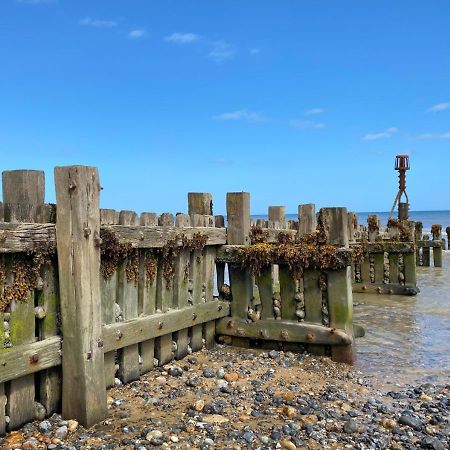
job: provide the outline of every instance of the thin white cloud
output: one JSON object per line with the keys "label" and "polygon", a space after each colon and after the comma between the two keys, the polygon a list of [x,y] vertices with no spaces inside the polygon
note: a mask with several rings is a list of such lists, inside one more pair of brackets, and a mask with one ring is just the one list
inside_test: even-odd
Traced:
{"label": "thin white cloud", "polygon": [[292,127],[306,129],[321,129],[325,128],[325,124],[323,123],[310,120],[297,119],[293,119],[289,121],[289,123]]}
{"label": "thin white cloud", "polygon": [[207,56],[217,64],[220,64],[226,61],[234,58],[235,54],[235,50],[233,46],[222,40],[217,41],[211,41],[212,49]]}
{"label": "thin white cloud", "polygon": [[306,111],[305,110],[305,115],[316,115],[321,114],[325,112],[325,110],[321,108],[313,108]]}
{"label": "thin white cloud", "polygon": [[94,19],[90,17],[86,17],[84,18],[79,20],[79,25],[86,26],[88,26],[98,28],[110,28],[115,27],[119,24],[116,21],[100,19]]}
{"label": "thin white cloud", "polygon": [[399,130],[395,127],[391,127],[381,132],[376,133],[366,134],[363,138],[363,140],[368,141],[372,141],[387,138],[389,138]]}
{"label": "thin white cloud", "polygon": [[261,51],[261,49],[259,48],[253,48],[251,49],[250,50],[250,54],[252,55],[256,55],[260,53]]}
{"label": "thin white cloud", "polygon": [[236,121],[241,120],[249,122],[261,122],[265,120],[263,116],[259,113],[246,110],[236,110],[238,111],[229,112],[220,114],[213,117],[214,120],[229,121]]}
{"label": "thin white cloud", "polygon": [[446,139],[450,139],[450,132],[445,132],[443,133],[425,133],[418,136],[418,139],[423,140],[433,140]]}
{"label": "thin white cloud", "polygon": [[165,37],[165,41],[170,42],[177,44],[189,44],[197,42],[200,40],[200,36],[196,34],[192,33],[185,33],[175,32],[170,35]]}
{"label": "thin white cloud", "polygon": [[144,29],[136,29],[129,32],[128,37],[131,39],[141,39],[147,37],[148,34],[146,30]]}
{"label": "thin white cloud", "polygon": [[426,110],[427,113],[440,112],[450,109],[450,103],[448,102],[441,102],[443,103],[439,103],[432,106]]}

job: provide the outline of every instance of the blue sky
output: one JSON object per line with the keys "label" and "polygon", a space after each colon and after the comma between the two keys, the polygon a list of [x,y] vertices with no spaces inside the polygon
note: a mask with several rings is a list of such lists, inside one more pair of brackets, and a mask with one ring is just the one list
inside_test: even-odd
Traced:
{"label": "blue sky", "polygon": [[397,180],[392,166],[396,153],[410,153],[412,169],[408,174],[408,191],[412,209],[450,209],[448,189],[450,124],[450,1],[319,1],[270,1],[22,0],[0,0],[0,169],[29,168],[46,170],[48,201],[54,200],[53,173],[54,165],[84,164],[98,166],[103,187],[102,207],[143,211],[186,211],[187,191],[200,191],[213,193],[216,213],[224,212],[226,191],[251,191],[252,213],[264,213],[269,205],[285,204],[288,212],[295,212],[297,204],[313,202],[320,206],[346,206],[352,210],[389,210],[396,192]]}

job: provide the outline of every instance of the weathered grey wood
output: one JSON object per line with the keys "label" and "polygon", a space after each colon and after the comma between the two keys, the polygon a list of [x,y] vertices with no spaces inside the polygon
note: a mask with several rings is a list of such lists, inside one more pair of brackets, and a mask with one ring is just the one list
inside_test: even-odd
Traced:
{"label": "weathered grey wood", "polygon": [[[327,271],[327,292],[330,327],[340,329],[350,337],[353,343],[353,326],[352,322],[353,308],[351,273],[350,266],[344,269]],[[348,230],[348,216],[346,208],[323,208],[321,211],[324,228],[327,236],[327,243],[343,247],[349,247]],[[345,346],[332,346],[332,359],[335,361],[353,364],[355,359],[354,345],[353,344]]]}
{"label": "weathered grey wood", "polygon": [[52,246],[54,247],[56,243],[56,230],[54,224],[10,223],[4,222],[6,223],[0,223],[0,253],[14,253],[31,251]]}
{"label": "weathered grey wood", "polygon": [[[158,263],[157,286],[157,311],[166,312],[173,306],[173,279],[169,284],[165,279],[163,271],[163,262],[161,257]],[[163,335],[156,340],[155,353],[160,365],[164,365],[171,361],[173,357],[172,348],[172,333],[168,333]],[[174,218],[172,214],[168,213],[163,213],[159,218],[159,226],[174,227]]]}
{"label": "weathered grey wood", "polygon": [[179,309],[171,310],[164,313],[159,313],[109,325],[103,326],[104,345],[105,351],[109,351],[122,348],[128,346],[147,340],[156,338],[186,328],[200,325],[205,322],[228,316],[230,311],[230,306],[228,302],[214,301]]}
{"label": "weathered grey wood", "polygon": [[[102,319],[104,324],[110,324],[115,322],[115,305],[118,300],[117,296],[118,292],[118,279],[117,270],[114,270],[110,277],[106,278],[100,276],[101,297],[102,311]],[[106,387],[114,387],[116,370],[116,355],[114,351],[109,353],[104,353],[104,370]],[[100,217],[101,225],[113,225],[118,223],[119,215],[117,211],[113,209],[100,209]]]}
{"label": "weathered grey wood", "polygon": [[297,288],[296,283],[288,269],[285,265],[280,265],[279,268],[280,295],[281,297],[281,316],[282,320],[296,320],[296,303],[295,296]]}
{"label": "weathered grey wood", "polygon": [[102,344],[102,324],[100,294],[100,253],[96,241],[100,232],[99,194],[100,188],[97,168],[81,166],[55,167],[55,181],[57,204],[57,244],[62,322],[64,335],[63,346],[63,391],[62,412],[64,417],[76,419],[85,426],[90,426],[106,418],[106,394],[104,372],[104,358]]}
{"label": "weathered grey wood", "polygon": [[40,371],[61,365],[61,336],[53,336],[37,342],[20,345],[7,349],[0,350],[0,366],[3,368],[0,372],[0,384],[12,380],[20,379]]}
{"label": "weathered grey wood", "polygon": [[368,293],[388,295],[405,295],[409,296],[416,295],[419,291],[418,287],[408,284],[402,285],[398,284],[390,283],[376,283],[378,284],[370,283],[354,283],[352,286],[352,292],[357,293]]}
{"label": "weathered grey wood", "polygon": [[[192,281],[192,301],[193,305],[202,303],[204,301],[203,294],[203,261],[204,259],[202,250],[195,250],[191,252],[190,259],[190,272],[189,276]],[[190,346],[193,351],[197,351],[201,349],[203,345],[203,325],[196,325],[191,328],[190,333]],[[204,222],[204,218],[202,215],[193,213],[189,211],[192,226],[200,227]]]}
{"label": "weathered grey wood", "polygon": [[384,275],[384,253],[379,253],[381,254],[375,254],[374,257],[374,277],[375,283],[379,283],[381,284],[383,283]]}
{"label": "weathered grey wood", "polygon": [[[149,249],[140,249],[140,256],[139,279],[139,316],[144,317],[155,313],[156,309],[156,302],[157,278],[155,273],[154,279],[149,280],[146,268],[146,258],[150,256],[145,254]],[[140,343],[140,352],[142,360],[140,374],[146,373],[154,368],[155,344],[155,339],[150,339]],[[157,213],[145,212],[140,215],[140,225],[145,226],[158,226],[158,218]],[[157,260],[155,255],[155,260],[156,272],[157,270]]]}
{"label": "weathered grey wood", "polygon": [[[216,260],[216,264],[217,282],[217,288],[220,295],[221,292],[224,284],[225,276],[225,263],[217,262],[217,258]],[[224,216],[222,215],[218,215],[216,216],[215,217],[215,227],[218,228],[223,228],[225,227],[225,223]]]}
{"label": "weathered grey wood", "polygon": [[389,259],[389,279],[390,283],[394,284],[398,284],[399,282],[399,258],[398,254],[390,253],[388,257]]}
{"label": "weathered grey wood", "polygon": [[416,267],[415,256],[412,252],[411,254],[407,254],[403,255],[404,270],[405,284],[410,284],[408,285],[416,286]]}
{"label": "weathered grey wood", "polygon": [[398,253],[396,254],[405,253],[414,253],[414,244],[411,242],[399,242],[387,241],[385,242],[381,241],[370,243],[371,242],[358,243],[354,243],[350,244],[350,248],[355,248],[359,247],[363,245],[366,252],[371,254],[382,253]]}
{"label": "weathered grey wood", "polygon": [[[128,257],[118,268],[118,300],[122,313],[122,317],[126,320],[138,317],[138,280],[133,280],[129,281],[127,278],[127,265],[132,263],[132,257]],[[119,376],[122,381],[126,383],[139,379],[140,374],[139,357],[139,349],[137,344],[124,348],[119,354]],[[120,211],[119,218],[119,224],[125,226],[136,225],[138,220],[136,212],[131,211]]]}
{"label": "weathered grey wood", "polygon": [[[305,270],[303,274],[304,297],[305,303],[305,322],[314,323],[318,325],[322,325],[322,292],[320,288],[319,282],[321,274],[316,270]],[[308,351],[316,355],[325,355],[325,347],[318,345],[308,345]]]}
{"label": "weathered grey wood", "polygon": [[245,319],[230,317],[226,317],[216,321],[216,330],[219,335],[225,335],[265,340],[292,342],[310,344],[317,344],[336,345],[340,347],[351,346],[352,340],[352,336],[339,329],[331,328],[305,322],[301,323],[284,320],[280,321],[268,320],[261,320],[251,323],[247,323]]}
{"label": "weathered grey wood", "polygon": [[[137,248],[161,248],[170,240],[174,239],[181,231],[175,227],[167,225],[154,227],[128,226],[114,225],[116,226],[106,226],[102,228],[113,232],[121,243],[130,243]],[[190,239],[196,234],[200,233],[208,237],[207,245],[221,245],[226,243],[226,229],[198,227],[196,228],[190,227],[183,229],[183,234]]]}
{"label": "weathered grey wood", "polygon": [[[0,435],[6,434],[6,406],[7,400],[5,390],[5,385],[0,382]],[[4,348],[5,340],[5,334],[3,325],[4,319],[4,314],[0,311],[0,349]],[[0,294],[3,294],[3,280],[0,276]],[[3,212],[1,204],[0,213],[0,220],[3,220]],[[4,259],[3,255],[0,255],[0,263],[4,264]],[[0,353],[1,354],[1,349]]]}
{"label": "weathered grey wood", "polygon": [[[208,302],[213,301],[214,287],[214,276],[215,262],[216,248],[211,246],[203,248],[203,282],[205,301]],[[203,332],[206,348],[213,348],[215,344],[215,321],[209,321],[203,324]],[[214,217],[211,215],[204,215],[204,222],[205,226],[214,226]]]}
{"label": "weathered grey wood", "polygon": [[261,304],[261,319],[274,319],[273,304],[273,293],[272,274],[271,265],[261,271],[260,275],[256,277],[257,286],[258,286]]}
{"label": "weathered grey wood", "polygon": [[[31,171],[18,170],[3,172],[2,182],[3,186],[3,192],[4,214],[6,222],[36,222],[37,208],[44,204],[45,189],[44,172],[40,171]],[[34,419],[35,382],[33,375],[26,375],[20,378],[11,380],[8,391],[8,398],[6,408],[6,412],[10,419],[8,426],[9,430],[13,430]],[[12,346],[16,346],[34,342],[35,336],[35,318],[34,314],[35,298],[34,291],[30,291],[24,302],[12,301],[10,305],[10,334]],[[10,260],[6,267],[6,271],[13,270]]]}
{"label": "weathered grey wood", "polygon": [[440,240],[441,246],[439,246],[433,247],[433,255],[434,267],[442,267],[442,243]]}
{"label": "weathered grey wood", "polygon": [[422,266],[429,267],[431,262],[430,259],[431,252],[430,251],[430,245],[425,245],[429,242],[429,238],[428,234],[423,236],[423,241],[425,241],[423,245],[421,245],[422,249]]}
{"label": "weathered grey wood", "polygon": [[189,215],[193,214],[206,215],[213,215],[213,210],[212,195],[209,193],[199,193],[189,192],[188,195],[188,209]]}
{"label": "weathered grey wood", "polygon": [[[42,290],[37,292],[38,305],[45,310],[45,317],[39,320],[38,324],[39,334],[39,339],[41,340],[58,335],[60,332],[58,325],[58,317],[60,313],[59,299],[58,273],[56,260],[50,262],[41,268]],[[60,367],[54,367],[41,372],[39,379],[40,402],[46,409],[48,416],[61,410],[62,382],[62,375]],[[45,204],[38,207],[37,221],[44,223],[56,222],[56,205],[49,204]]]}
{"label": "weathered grey wood", "polygon": [[2,176],[3,200],[3,204],[10,203],[33,205],[39,205],[44,204],[45,192],[45,175],[43,171],[33,170],[12,170],[10,171],[3,171]]}
{"label": "weathered grey wood", "polygon": [[349,242],[354,242],[355,240],[355,235],[356,231],[358,228],[358,220],[356,214],[353,212],[348,212],[348,228]]}
{"label": "weathered grey wood", "polygon": [[[174,307],[181,309],[188,307],[189,293],[189,277],[190,255],[189,250],[183,250],[177,258],[175,265],[174,288]],[[176,344],[176,358],[181,359],[188,355],[189,337],[189,328],[185,328],[176,331],[174,338]],[[181,228],[190,226],[190,217],[186,214],[177,214],[175,221],[175,226]]]}
{"label": "weathered grey wood", "polygon": [[298,230],[299,236],[314,231],[316,228],[315,204],[304,204],[298,206],[298,212],[299,226]]}
{"label": "weathered grey wood", "polygon": [[286,229],[287,228],[287,224],[285,218],[285,206],[269,206],[268,209],[268,216],[269,222],[276,223],[279,225],[275,227],[274,228],[282,229]]}
{"label": "weathered grey wood", "polygon": [[361,275],[361,283],[365,284],[369,284],[371,283],[370,270],[370,262],[369,255],[365,255],[364,259],[362,260],[360,265]]}

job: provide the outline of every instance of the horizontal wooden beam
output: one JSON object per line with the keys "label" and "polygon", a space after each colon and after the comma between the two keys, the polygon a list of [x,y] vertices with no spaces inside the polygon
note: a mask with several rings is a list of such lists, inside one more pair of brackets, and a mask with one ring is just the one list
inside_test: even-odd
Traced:
{"label": "horizontal wooden beam", "polygon": [[227,335],[255,339],[313,344],[338,345],[350,345],[353,339],[344,331],[306,322],[299,322],[284,320],[261,320],[249,323],[242,319],[234,317],[227,317],[221,319],[216,322],[216,334],[221,335]]}
{"label": "horizontal wooden beam", "polygon": [[297,230],[285,229],[279,229],[263,228],[263,232],[266,234],[265,239],[267,243],[277,243],[279,235],[282,234],[291,236],[292,239],[295,239],[298,233]]}
{"label": "horizontal wooden beam", "polygon": [[[238,250],[248,248],[248,246],[242,245],[223,245],[217,249],[216,262],[240,264],[240,259],[238,255]],[[337,248],[337,259],[343,262],[346,261],[346,262],[350,261],[352,250],[347,248]],[[284,263],[278,259],[274,258],[270,263],[279,264]]]}
{"label": "horizontal wooden beam", "polygon": [[430,247],[434,248],[438,248],[443,247],[442,241],[440,240],[420,240],[416,242],[417,247],[421,247],[430,248]]}
{"label": "horizontal wooden beam", "polygon": [[23,376],[56,366],[61,365],[61,337],[55,336],[34,343],[21,345],[7,349],[0,350],[0,383],[19,378]]}
{"label": "horizontal wooden beam", "polygon": [[131,243],[135,248],[161,248],[170,240],[181,234],[185,236],[189,239],[193,238],[195,234],[200,234],[208,237],[206,245],[222,245],[226,243],[226,228],[198,227],[174,227],[152,226],[153,227],[139,226],[107,225],[100,228],[106,230],[113,232],[119,240],[119,242]]}
{"label": "horizontal wooden beam", "polygon": [[[136,248],[160,248],[164,246],[168,240],[174,239],[178,234],[182,234],[191,239],[196,234],[206,235],[208,238],[206,245],[221,245],[226,243],[226,228],[190,227],[182,228],[153,226],[155,227],[137,226],[130,226],[113,225],[109,226],[103,226],[102,229],[114,232],[121,243],[130,243]],[[10,223],[0,222],[0,253],[14,253],[32,251],[38,249],[52,247],[56,246],[56,224],[15,223]]]}
{"label": "horizontal wooden beam", "polygon": [[56,229],[54,224],[22,223],[10,223],[0,222],[0,253],[12,253],[25,252],[56,245]]}
{"label": "horizontal wooden beam", "polygon": [[407,284],[403,285],[397,284],[371,283],[352,283],[352,291],[355,293],[368,293],[390,295],[406,295],[411,296],[416,295],[420,292],[419,288],[413,285]]}
{"label": "horizontal wooden beam", "polygon": [[181,309],[160,313],[103,326],[103,338],[104,352],[108,352],[151,339],[196,325],[214,320],[229,315],[230,309],[229,302],[213,301]]}
{"label": "horizontal wooden beam", "polygon": [[403,254],[414,253],[415,249],[414,243],[410,242],[390,241],[380,241],[378,242],[364,242],[350,243],[350,248],[357,248],[363,246],[366,254],[386,253],[385,252],[392,254],[401,253]]}

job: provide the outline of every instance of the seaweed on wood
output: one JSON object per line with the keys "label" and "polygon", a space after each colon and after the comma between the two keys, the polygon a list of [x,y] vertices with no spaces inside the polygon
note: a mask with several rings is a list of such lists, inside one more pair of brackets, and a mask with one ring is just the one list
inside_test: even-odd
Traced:
{"label": "seaweed on wood", "polygon": [[[44,265],[49,264],[56,255],[56,251],[54,247],[48,247],[44,249],[38,249],[24,253],[17,253],[12,256],[12,283],[4,288],[3,292],[0,295],[0,312],[5,312],[12,301],[26,302],[29,292],[37,288],[40,277],[40,270]],[[0,265],[0,285],[5,286],[6,276],[6,268]]]}

